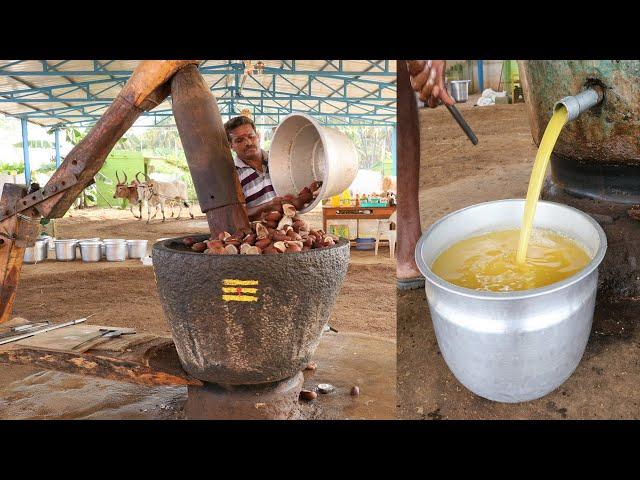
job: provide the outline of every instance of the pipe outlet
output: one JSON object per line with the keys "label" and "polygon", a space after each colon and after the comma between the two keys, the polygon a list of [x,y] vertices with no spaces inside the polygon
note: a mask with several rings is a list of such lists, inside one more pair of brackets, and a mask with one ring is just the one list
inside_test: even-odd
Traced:
{"label": "pipe outlet", "polygon": [[568,110],[568,121],[573,121],[583,112],[593,107],[602,101],[604,97],[602,89],[598,87],[590,87],[575,95],[564,97],[554,105],[554,113],[562,104]]}

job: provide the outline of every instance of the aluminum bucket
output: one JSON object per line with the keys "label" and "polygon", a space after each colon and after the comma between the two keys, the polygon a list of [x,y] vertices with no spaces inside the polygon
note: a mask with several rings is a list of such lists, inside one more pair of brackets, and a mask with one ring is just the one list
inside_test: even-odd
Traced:
{"label": "aluminum bucket", "polygon": [[566,381],[576,368],[584,352],[591,329],[595,303],[598,274],[597,268],[604,256],[607,246],[605,234],[596,221],[581,211],[561,204],[544,202],[538,204],[534,222],[534,227],[550,229],[567,235],[582,244],[593,260],[581,271],[562,281],[541,288],[512,292],[482,292],[456,286],[435,275],[429,267],[440,253],[459,240],[491,231],[520,227],[524,205],[524,199],[496,201],[474,205],[447,215],[434,224],[422,235],[416,247],[416,263],[426,279],[426,295],[439,347],[445,361],[457,379],[471,391],[490,400],[512,403],[532,400],[546,395]]}
{"label": "aluminum bucket", "polygon": [[76,258],[76,247],[78,240],[76,239],[58,239],[54,241],[55,245],[55,250],[56,260],[61,261],[74,261]]}
{"label": "aluminum bucket", "polygon": [[133,259],[141,259],[146,256],[148,240],[128,240],[126,241],[128,253],[128,258]]}
{"label": "aluminum bucket", "polygon": [[309,212],[324,199],[341,193],[350,186],[355,179],[358,171],[358,156],[355,146],[347,136],[338,130],[321,126],[314,118],[303,114],[291,114],[284,118],[275,131],[269,153],[269,171],[274,190],[279,197],[291,194],[296,195],[305,187],[316,181],[323,181],[320,192],[316,199],[299,213]]}
{"label": "aluminum bucket", "polygon": [[449,81],[450,93],[454,100],[458,103],[465,103],[468,99],[468,92],[470,80],[458,80],[454,81]]}
{"label": "aluminum bucket", "polygon": [[81,256],[81,243],[86,242],[99,242],[102,240],[98,237],[93,237],[95,238],[88,238],[78,239],[76,256]]}
{"label": "aluminum bucket", "polygon": [[105,252],[105,256],[107,261],[124,261],[127,256],[127,244],[125,239],[104,239]]}
{"label": "aluminum bucket", "polygon": [[81,257],[83,262],[96,262],[100,261],[102,256],[101,254],[102,242],[98,241],[82,241],[79,243],[81,252]]}
{"label": "aluminum bucket", "polygon": [[42,238],[35,241],[34,246],[25,248],[23,262],[29,264],[34,264],[42,261],[47,258],[48,250],[48,238]]}

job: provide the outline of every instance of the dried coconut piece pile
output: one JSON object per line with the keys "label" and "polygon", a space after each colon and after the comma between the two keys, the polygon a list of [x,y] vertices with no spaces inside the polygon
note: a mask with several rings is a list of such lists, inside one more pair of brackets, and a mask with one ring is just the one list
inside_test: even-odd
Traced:
{"label": "dried coconut piece pile", "polygon": [[261,220],[252,222],[250,227],[240,229],[233,234],[226,232],[220,232],[203,242],[196,242],[190,237],[183,239],[183,243],[194,251],[206,254],[223,255],[243,254],[247,255],[291,253],[333,246],[339,238],[334,235],[328,234],[321,230],[311,230],[306,222],[301,218],[297,216],[297,210],[294,205],[284,203],[283,212],[273,211],[263,214]]}

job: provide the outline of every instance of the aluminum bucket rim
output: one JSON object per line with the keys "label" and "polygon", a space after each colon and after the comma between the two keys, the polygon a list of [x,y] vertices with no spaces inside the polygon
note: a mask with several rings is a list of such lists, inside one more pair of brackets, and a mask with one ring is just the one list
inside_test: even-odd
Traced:
{"label": "aluminum bucket rim", "polygon": [[[445,215],[431,225],[421,236],[416,245],[415,252],[415,260],[419,270],[431,284],[441,289],[460,296],[483,300],[507,301],[532,298],[546,295],[566,288],[582,280],[596,270],[603,259],[607,249],[607,239],[604,231],[595,219],[586,213],[573,207],[560,203],[539,200],[539,204],[546,204],[565,209],[580,215],[586,219],[597,232],[599,243],[598,248],[591,260],[583,269],[564,279],[546,286],[532,289],[507,292],[480,291],[458,286],[446,281],[432,272],[431,268],[424,261],[421,254],[423,247],[433,230],[453,216],[470,209],[485,205],[518,202],[524,204],[525,199],[505,199],[479,203],[468,206]],[[463,237],[458,240],[461,240],[469,237]]]}

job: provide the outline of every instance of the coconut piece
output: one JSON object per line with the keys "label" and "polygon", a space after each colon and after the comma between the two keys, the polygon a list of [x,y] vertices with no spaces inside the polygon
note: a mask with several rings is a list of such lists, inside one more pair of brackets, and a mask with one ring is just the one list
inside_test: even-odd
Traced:
{"label": "coconut piece", "polygon": [[286,203],[282,205],[284,215],[288,217],[293,218],[296,214],[297,211],[294,205],[287,203]]}
{"label": "coconut piece", "polygon": [[255,227],[256,231],[257,238],[259,239],[263,239],[268,237],[269,236],[269,232],[267,228],[263,225],[261,223],[257,223]]}
{"label": "coconut piece", "polygon": [[277,230],[283,230],[288,226],[292,226],[293,222],[292,217],[288,216],[284,216],[279,222],[277,226]]}
{"label": "coconut piece", "polygon": [[224,250],[225,254],[231,255],[234,254],[238,254],[238,248],[235,246],[231,244],[224,246]]}

